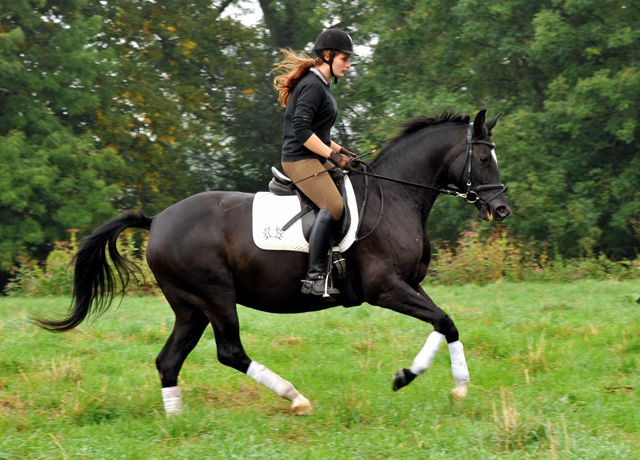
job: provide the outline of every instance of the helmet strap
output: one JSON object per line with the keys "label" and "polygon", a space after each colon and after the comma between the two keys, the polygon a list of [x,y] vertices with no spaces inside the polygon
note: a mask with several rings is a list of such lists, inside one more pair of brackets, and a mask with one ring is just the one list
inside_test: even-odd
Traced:
{"label": "helmet strap", "polygon": [[330,69],[330,73],[334,80],[334,84],[337,84],[338,80],[338,79],[335,75],[333,69],[333,62],[336,52],[335,48],[330,50],[330,55],[328,60],[324,57],[324,53],[319,50],[318,51],[317,55],[318,54],[322,61],[328,64]]}
{"label": "helmet strap", "polygon": [[335,75],[333,69],[333,63],[336,52],[336,50],[332,49],[330,52],[330,56],[329,63],[331,75],[333,76],[334,80],[334,84],[337,84],[338,80],[338,79]]}

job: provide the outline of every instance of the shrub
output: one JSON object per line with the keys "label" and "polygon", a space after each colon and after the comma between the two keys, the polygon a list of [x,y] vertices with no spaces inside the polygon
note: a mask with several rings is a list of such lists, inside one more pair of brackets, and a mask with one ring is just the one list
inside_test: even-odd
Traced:
{"label": "shrub", "polygon": [[[429,268],[428,279],[430,283],[449,285],[470,283],[483,284],[503,280],[514,282],[535,281],[569,281],[585,279],[628,279],[640,277],[640,259],[629,261],[612,261],[602,254],[576,259],[565,260],[559,255],[550,258],[547,250],[533,242],[510,236],[505,229],[498,227],[486,235],[481,234],[478,223],[473,222],[469,230],[464,231],[455,248],[446,242],[435,241],[433,259]],[[12,271],[12,277],[5,289],[6,295],[45,296],[71,295],[72,291],[73,257],[77,251],[76,231],[71,230],[69,241],[57,242],[44,263],[26,259]],[[144,257],[148,241],[148,233],[144,233],[142,237],[133,230],[126,230],[118,240],[118,250],[125,257],[135,263],[139,270],[137,281],[133,279],[125,294],[159,295],[161,292]]]}
{"label": "shrub", "polygon": [[[77,231],[70,230],[70,241],[56,242],[54,248],[43,263],[33,260],[24,259],[19,266],[13,268],[11,278],[5,289],[6,295],[37,296],[50,296],[71,295],[73,288],[73,259],[78,249],[76,235]],[[139,292],[146,295],[161,293],[154,277],[144,258],[149,235],[143,237],[140,244],[136,245],[136,235],[134,231],[126,230],[118,240],[118,251],[125,257],[135,263],[140,269],[136,277],[127,288],[126,294],[131,295]]]}
{"label": "shrub", "polygon": [[18,266],[13,268],[12,277],[5,288],[7,295],[44,296],[49,295],[54,296],[71,294],[72,285],[69,268],[74,255],[78,248],[75,230],[70,230],[70,242],[63,241],[55,243],[54,247],[43,264],[33,260],[25,260]]}
{"label": "shrub", "polygon": [[485,236],[480,232],[478,223],[473,222],[469,230],[462,233],[457,246],[453,249],[448,242],[434,242],[435,251],[428,275],[430,282],[448,285],[469,283],[484,284],[501,279],[517,282],[522,281],[569,281],[583,279],[627,279],[640,277],[640,258],[633,261],[612,261],[602,254],[576,259],[565,260],[559,255],[550,257],[546,248],[541,248],[534,242],[529,242],[508,235],[507,231],[498,227]]}

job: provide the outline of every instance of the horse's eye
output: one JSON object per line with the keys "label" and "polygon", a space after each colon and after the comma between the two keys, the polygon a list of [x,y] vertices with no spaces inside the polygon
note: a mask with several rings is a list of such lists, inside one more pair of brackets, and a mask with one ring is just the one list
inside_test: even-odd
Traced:
{"label": "horse's eye", "polygon": [[481,156],[480,159],[481,164],[485,165],[489,164],[489,157],[487,156]]}

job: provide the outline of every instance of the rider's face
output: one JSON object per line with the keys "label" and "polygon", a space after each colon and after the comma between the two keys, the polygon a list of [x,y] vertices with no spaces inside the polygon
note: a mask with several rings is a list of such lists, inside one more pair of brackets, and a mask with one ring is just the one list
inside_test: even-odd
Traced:
{"label": "rider's face", "polygon": [[333,68],[334,74],[338,77],[344,77],[347,70],[351,67],[350,60],[350,55],[342,52],[337,52],[334,57],[333,64]]}

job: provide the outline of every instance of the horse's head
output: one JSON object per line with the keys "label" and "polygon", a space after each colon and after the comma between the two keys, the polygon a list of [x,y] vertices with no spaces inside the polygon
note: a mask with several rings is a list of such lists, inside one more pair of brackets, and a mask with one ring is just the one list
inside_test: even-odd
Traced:
{"label": "horse's head", "polygon": [[459,152],[449,169],[449,180],[457,186],[466,196],[466,200],[474,204],[478,210],[478,217],[485,220],[496,221],[501,221],[508,216],[511,212],[505,193],[507,188],[501,183],[498,167],[497,157],[494,150],[495,146],[491,140],[491,133],[502,113],[485,123],[485,110],[481,110],[477,115],[473,123],[467,127],[466,148]]}

